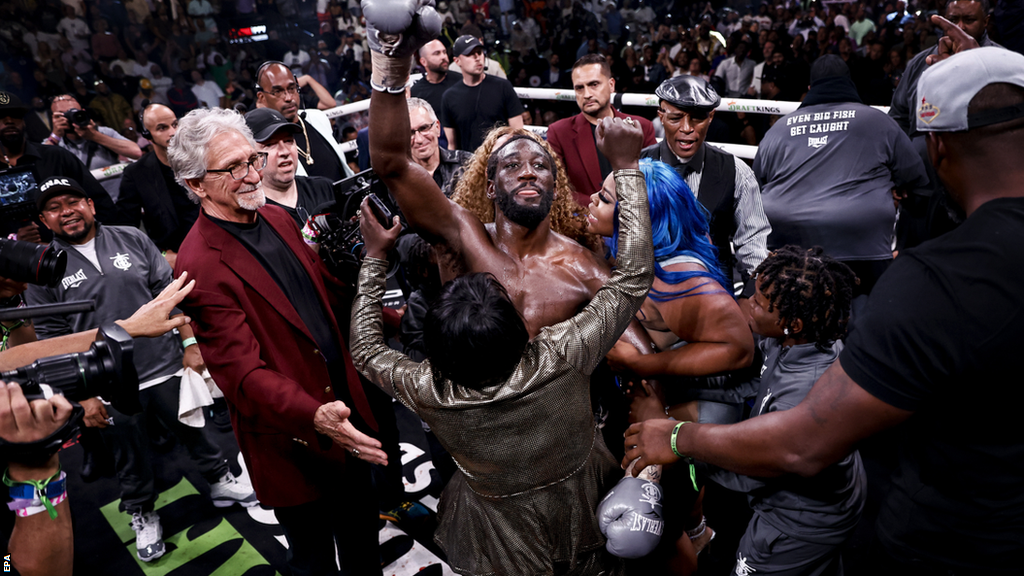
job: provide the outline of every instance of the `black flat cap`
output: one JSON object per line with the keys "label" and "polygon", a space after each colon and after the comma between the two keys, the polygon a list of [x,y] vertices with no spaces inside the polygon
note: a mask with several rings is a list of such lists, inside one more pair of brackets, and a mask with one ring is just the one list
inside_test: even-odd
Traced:
{"label": "black flat cap", "polygon": [[721,101],[719,94],[707,81],[690,75],[682,75],[665,80],[654,92],[661,99],[681,109],[695,109],[709,111],[718,107]]}

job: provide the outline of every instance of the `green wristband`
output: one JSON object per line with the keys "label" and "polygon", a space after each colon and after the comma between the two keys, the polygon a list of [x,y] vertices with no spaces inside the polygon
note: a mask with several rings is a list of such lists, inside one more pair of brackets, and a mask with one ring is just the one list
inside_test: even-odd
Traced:
{"label": "green wristband", "polygon": [[182,344],[183,348],[187,348],[192,345],[196,345],[198,343],[196,337],[191,337],[182,341]]}
{"label": "green wristband", "polygon": [[677,436],[679,431],[683,425],[691,423],[690,421],[681,421],[674,426],[671,436],[671,448],[674,454],[681,459],[687,460],[688,462],[689,459],[678,451],[676,444],[677,442]]}
{"label": "green wristband", "polygon": [[700,492],[696,476],[696,471],[693,459],[680,453],[677,448],[677,436],[679,431],[683,425],[693,423],[690,421],[684,421],[677,423],[672,432],[670,445],[674,454],[688,464],[691,482],[695,491]]}

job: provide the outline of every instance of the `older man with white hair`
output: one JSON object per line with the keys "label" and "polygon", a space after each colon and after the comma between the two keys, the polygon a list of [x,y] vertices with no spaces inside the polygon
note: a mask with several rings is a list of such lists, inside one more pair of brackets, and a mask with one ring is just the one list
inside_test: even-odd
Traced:
{"label": "older man with white hair", "polygon": [[441,133],[440,123],[432,106],[426,100],[414,97],[408,99],[411,133],[411,154],[414,161],[424,167],[432,176],[435,182],[448,198],[453,194],[456,181],[453,177],[456,173],[472,156],[470,152],[440,148],[439,141]]}
{"label": "older man with white hair", "polygon": [[336,562],[350,574],[381,574],[378,551],[377,504],[367,462],[387,463],[379,442],[359,431],[377,428],[335,316],[348,313],[351,295],[341,294],[342,284],[330,276],[320,258],[305,244],[298,228],[284,209],[266,205],[260,176],[267,160],[242,116],[226,109],[195,110],[181,119],[168,155],[176,177],[200,205],[201,215],[181,246],[176,266],[178,273],[189,269],[196,277],[196,287],[181,306],[190,317],[208,367],[226,397],[235,433],[260,501],[273,508],[289,542],[289,565],[294,574],[336,574]]}

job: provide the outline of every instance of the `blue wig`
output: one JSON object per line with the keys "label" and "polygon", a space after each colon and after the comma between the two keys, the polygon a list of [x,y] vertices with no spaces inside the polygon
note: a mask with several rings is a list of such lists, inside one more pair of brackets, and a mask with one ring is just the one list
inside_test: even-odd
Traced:
{"label": "blue wig", "polygon": [[[658,301],[666,301],[682,297],[721,292],[732,294],[726,289],[729,284],[719,265],[717,248],[709,240],[709,223],[706,209],[701,206],[684,180],[669,166],[663,162],[649,159],[640,159],[639,167],[645,178],[649,201],[654,247],[656,277],[666,284],[677,285],[693,278],[702,277],[710,280],[683,291],[665,292],[652,289],[648,297]],[[693,257],[700,261],[707,271],[665,271],[660,262],[682,255]],[[616,205],[614,235],[607,240],[612,256],[617,256],[618,240],[618,205]]]}

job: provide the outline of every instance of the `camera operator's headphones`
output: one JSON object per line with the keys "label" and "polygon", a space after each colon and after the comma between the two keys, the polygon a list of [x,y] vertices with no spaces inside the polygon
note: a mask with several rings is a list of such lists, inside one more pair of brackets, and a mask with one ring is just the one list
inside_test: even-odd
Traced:
{"label": "camera operator's headphones", "polygon": [[292,76],[297,88],[298,88],[298,82],[294,72],[288,65],[281,61],[273,60],[269,60],[262,64],[256,72],[254,89],[256,93],[265,92],[260,83],[263,74],[268,66],[276,64],[283,66],[291,72]]}
{"label": "camera operator's headphones", "polygon": [[144,117],[146,109],[152,104],[149,99],[143,99],[141,103],[141,109],[139,115],[139,126],[138,133],[147,140],[152,141],[153,139],[151,134],[145,126]]}

